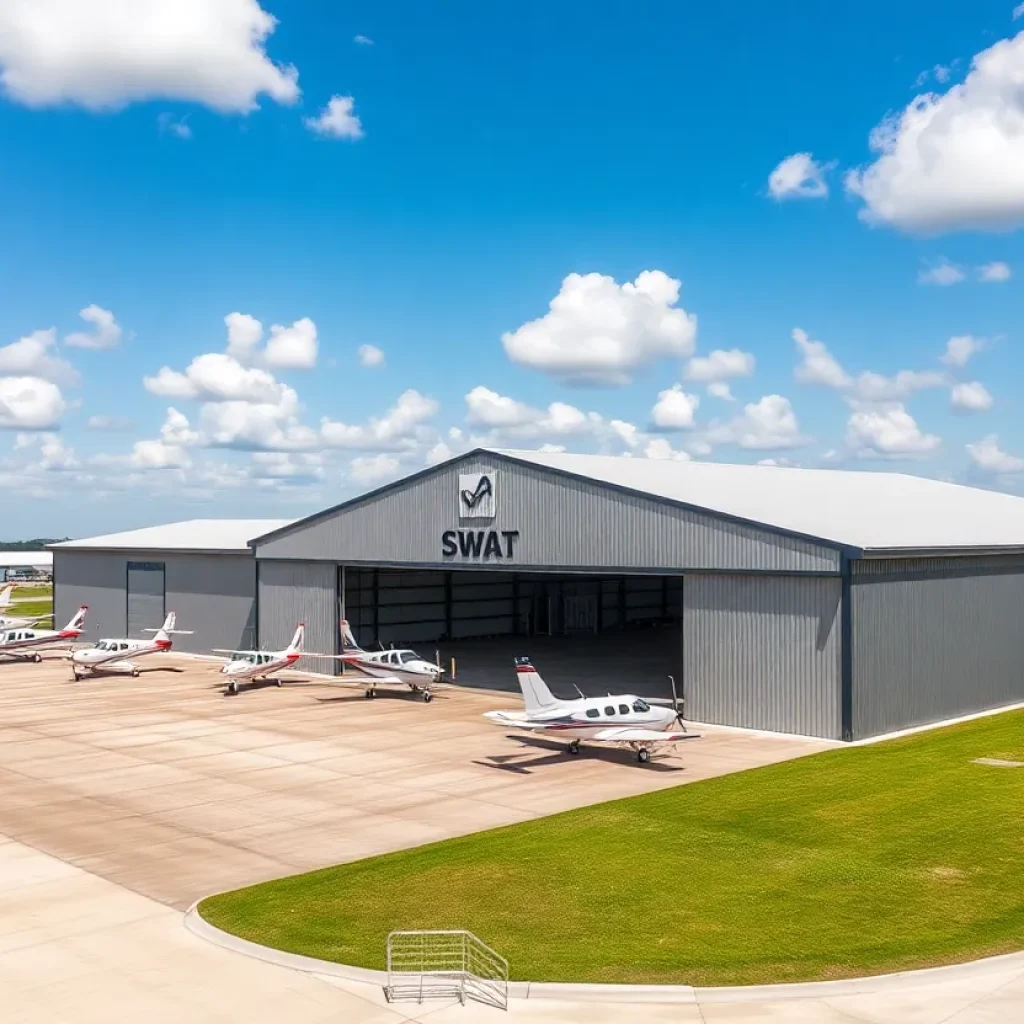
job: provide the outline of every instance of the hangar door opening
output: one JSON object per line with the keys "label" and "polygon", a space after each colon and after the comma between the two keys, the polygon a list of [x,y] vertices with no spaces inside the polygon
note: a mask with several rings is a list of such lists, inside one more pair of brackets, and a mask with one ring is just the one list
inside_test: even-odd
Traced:
{"label": "hangar door opening", "polygon": [[161,562],[127,562],[127,636],[132,637],[140,636],[143,629],[159,628],[165,618],[165,565]]}
{"label": "hangar door opening", "polygon": [[613,687],[658,696],[669,695],[668,673],[681,679],[683,582],[682,576],[648,576],[554,575],[473,570],[413,571],[340,568],[339,597],[358,642],[365,647],[412,647],[431,661],[438,656],[446,669],[454,657],[457,682],[470,686],[516,691],[513,657],[528,654],[558,696],[576,696],[575,686],[587,693],[602,693]]}

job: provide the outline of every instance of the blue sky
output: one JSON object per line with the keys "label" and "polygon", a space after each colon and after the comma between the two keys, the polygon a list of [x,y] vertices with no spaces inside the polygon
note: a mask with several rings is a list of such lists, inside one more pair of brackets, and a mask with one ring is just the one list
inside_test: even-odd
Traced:
{"label": "blue sky", "polygon": [[1021,491],[1024,462],[1018,325],[1024,213],[1024,105],[1013,82],[1024,73],[1024,41],[1011,4],[612,4],[329,3],[322,0],[179,0],[139,0],[127,18],[113,0],[2,0],[0,21],[0,535],[86,534],[193,516],[303,514],[477,444],[689,458],[913,472]]}

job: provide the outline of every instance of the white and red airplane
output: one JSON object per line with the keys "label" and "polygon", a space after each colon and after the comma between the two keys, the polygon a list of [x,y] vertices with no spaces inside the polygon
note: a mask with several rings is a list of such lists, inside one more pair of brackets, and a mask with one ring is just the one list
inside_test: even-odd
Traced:
{"label": "white and red airplane", "polygon": [[0,632],[0,655],[23,661],[41,662],[42,655],[35,649],[52,646],[60,640],[73,641],[81,635],[89,607],[82,605],[64,630],[42,630],[26,627],[15,628]]}
{"label": "white and red airplane", "polygon": [[167,616],[162,627],[142,630],[156,635],[151,639],[101,639],[92,647],[76,650],[70,655],[73,676],[76,681],[88,676],[100,674],[128,674],[138,678],[140,670],[133,660],[151,654],[169,652],[172,648],[172,635],[189,634],[193,631],[175,629],[177,615],[172,611]]}
{"label": "white and red airplane", "polygon": [[[670,675],[673,697],[671,701],[627,695],[612,695],[565,700],[554,697],[528,658],[518,656],[515,660],[517,678],[526,706],[523,711],[493,711],[484,713],[486,718],[502,727],[562,737],[570,740],[567,750],[571,754],[578,754],[582,740],[628,747],[636,752],[640,763],[650,762],[652,748],[664,744],[699,738],[698,734],[686,733],[673,679]],[[658,706],[668,702],[670,707]]]}
{"label": "white and red airplane", "polygon": [[305,624],[299,623],[288,647],[281,651],[274,652],[262,651],[248,651],[229,649],[214,649],[214,653],[233,655],[219,672],[229,677],[226,692],[233,694],[239,693],[239,683],[263,680],[272,680],[278,686],[282,686],[282,680],[276,675],[279,671],[293,667],[300,658],[326,658],[335,659],[339,656],[304,652],[302,649],[304,640]]}
{"label": "white and red airplane", "polygon": [[348,620],[341,620],[342,654],[338,657],[347,665],[351,665],[364,674],[367,680],[344,680],[364,687],[367,698],[374,698],[378,685],[407,685],[414,694],[421,694],[425,703],[432,701],[432,688],[436,688],[445,677],[439,664],[429,662],[411,649],[387,649],[379,651],[366,651],[357,644]]}

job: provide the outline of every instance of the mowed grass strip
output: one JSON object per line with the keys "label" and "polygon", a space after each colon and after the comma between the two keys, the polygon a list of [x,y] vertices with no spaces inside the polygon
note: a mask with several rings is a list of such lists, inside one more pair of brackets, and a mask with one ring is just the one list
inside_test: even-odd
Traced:
{"label": "mowed grass strip", "polygon": [[214,925],[259,943],[302,954],[373,968],[383,968],[386,933],[395,929],[468,928],[509,958],[513,977],[526,980],[730,985],[829,979],[939,965],[1024,948],[1024,770],[972,764],[979,757],[1024,761],[1024,712],[1011,712],[868,747],[838,749],[790,762],[605,804],[251,887],[204,900],[199,912]]}

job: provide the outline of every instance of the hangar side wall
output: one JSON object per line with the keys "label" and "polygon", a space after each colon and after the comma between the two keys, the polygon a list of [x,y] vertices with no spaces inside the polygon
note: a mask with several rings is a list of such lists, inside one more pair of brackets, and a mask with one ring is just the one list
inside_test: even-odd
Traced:
{"label": "hangar side wall", "polygon": [[[612,487],[498,459],[473,456],[288,530],[257,545],[257,558],[336,561],[340,563],[439,568],[482,567],[504,569],[586,570],[598,567],[607,572],[696,569],[810,572],[838,572],[839,555],[834,548],[620,491]],[[457,530],[518,531],[513,554],[487,557],[443,553],[442,534]],[[460,518],[460,475],[486,471],[495,473],[495,517],[487,519]]]}
{"label": "hangar side wall", "polygon": [[[304,650],[327,654],[337,654],[339,642],[337,568],[333,563],[260,561],[258,571],[259,646],[267,650],[282,650],[290,641],[299,622],[306,624]],[[336,665],[328,661],[302,659],[298,665],[306,671],[328,673],[336,671]]]}
{"label": "hangar side wall", "polygon": [[851,589],[852,633],[853,730],[855,739],[872,736],[1024,701],[1024,559],[999,558],[980,560],[929,559],[855,563]]}
{"label": "hangar side wall", "polygon": [[165,611],[176,611],[179,628],[194,632],[174,637],[174,648],[185,652],[208,653],[211,648],[251,647],[255,639],[255,561],[250,555],[184,554],[155,551],[119,552],[69,551],[55,553],[55,621],[62,627],[82,603],[89,606],[85,640],[125,636],[126,628],[128,562],[140,561],[164,563]]}
{"label": "hangar side wall", "polygon": [[696,721],[838,739],[841,735],[840,579],[832,578],[687,574],[683,582],[683,653],[686,717]]}
{"label": "hangar side wall", "polygon": [[55,628],[61,628],[67,624],[81,605],[90,607],[86,622],[87,631],[85,638],[91,640],[105,636],[118,637],[125,636],[127,604],[127,558],[121,554],[102,552],[64,551],[54,551],[54,616]]}

